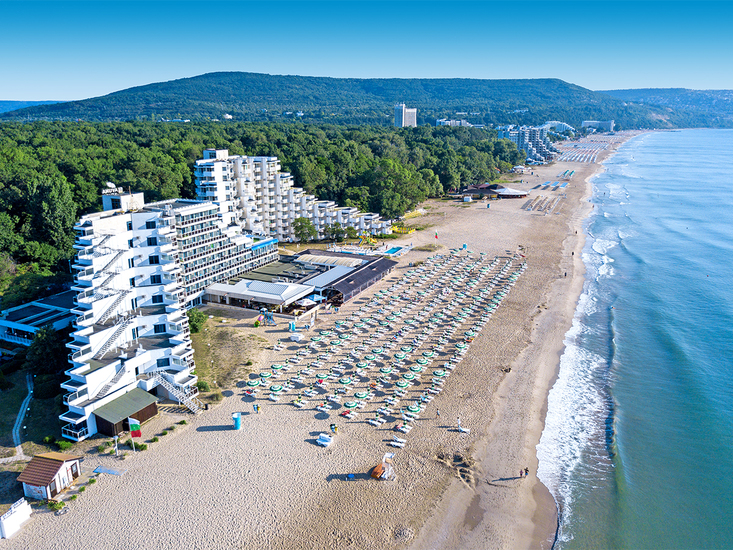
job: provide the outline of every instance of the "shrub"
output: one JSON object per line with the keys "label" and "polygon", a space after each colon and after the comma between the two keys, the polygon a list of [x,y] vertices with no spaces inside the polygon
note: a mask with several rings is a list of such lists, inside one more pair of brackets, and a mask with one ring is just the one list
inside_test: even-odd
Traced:
{"label": "shrub", "polygon": [[92,485],[96,483],[96,478],[90,478],[87,484],[88,485]]}
{"label": "shrub", "polygon": [[105,442],[97,446],[97,450],[99,453],[103,453],[111,444],[110,442]]}
{"label": "shrub", "polygon": [[187,421],[185,419],[180,421],[177,423],[180,425],[186,425],[187,423]]}
{"label": "shrub", "polygon": [[210,395],[211,400],[215,402],[219,402],[223,400],[223,395],[221,391],[218,391]]}
{"label": "shrub", "polygon": [[56,511],[61,510],[65,505],[66,504],[62,501],[48,501],[47,505],[49,509]]}
{"label": "shrub", "polygon": [[191,333],[198,333],[205,323],[207,319],[206,315],[196,308],[193,308],[187,312],[187,314],[189,321],[189,325]]}
{"label": "shrub", "polygon": [[69,441],[63,440],[55,442],[61,451],[65,451],[70,449],[73,447],[73,443]]}
{"label": "shrub", "polygon": [[150,442],[153,443],[155,443],[159,441],[159,439],[156,435],[155,437],[151,438]]}
{"label": "shrub", "polygon": [[177,426],[174,425],[170,426],[167,430],[170,432],[174,431],[176,427]]}
{"label": "shrub", "polygon": [[148,446],[147,444],[141,442],[134,445],[136,445],[135,449],[139,451],[143,451],[147,450]]}
{"label": "shrub", "polygon": [[168,431],[167,430],[163,430],[161,433],[161,436],[164,436],[168,434]]}
{"label": "shrub", "polygon": [[200,380],[196,383],[196,386],[200,392],[206,392],[210,391],[210,387],[208,383],[206,381]]}
{"label": "shrub", "polygon": [[51,444],[55,443],[55,437],[51,436],[45,436],[43,439],[43,443],[47,444]]}
{"label": "shrub", "polygon": [[86,487],[84,486],[80,486],[82,487],[79,487],[78,491],[79,493],[83,493],[86,489]]}
{"label": "shrub", "polygon": [[68,499],[71,501],[73,501],[77,499],[78,495],[73,495]]}
{"label": "shrub", "polygon": [[248,360],[247,362],[246,360],[245,366],[251,366],[253,364],[252,360]]}

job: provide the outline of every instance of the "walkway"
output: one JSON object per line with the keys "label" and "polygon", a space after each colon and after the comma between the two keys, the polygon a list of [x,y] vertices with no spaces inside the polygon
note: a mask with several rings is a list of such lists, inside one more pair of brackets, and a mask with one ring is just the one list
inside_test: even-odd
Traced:
{"label": "walkway", "polygon": [[0,459],[0,464],[8,463],[25,460],[30,460],[31,457],[26,456],[23,451],[21,444],[20,430],[31,400],[33,395],[33,375],[28,372],[26,382],[27,382],[28,394],[22,403],[12,431],[12,436],[16,451],[15,456]]}

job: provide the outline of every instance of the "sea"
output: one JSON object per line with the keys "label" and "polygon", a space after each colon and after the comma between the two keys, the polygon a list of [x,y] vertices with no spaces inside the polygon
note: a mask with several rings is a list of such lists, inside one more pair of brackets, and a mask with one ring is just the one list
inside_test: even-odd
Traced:
{"label": "sea", "polygon": [[546,422],[537,451],[539,462],[538,476],[554,496],[560,515],[555,549],[733,549],[733,130],[704,129],[646,133],[630,139],[603,163],[606,170],[592,179],[594,208],[584,227],[587,237],[583,255],[587,275],[571,328],[567,333],[558,376],[549,394]]}

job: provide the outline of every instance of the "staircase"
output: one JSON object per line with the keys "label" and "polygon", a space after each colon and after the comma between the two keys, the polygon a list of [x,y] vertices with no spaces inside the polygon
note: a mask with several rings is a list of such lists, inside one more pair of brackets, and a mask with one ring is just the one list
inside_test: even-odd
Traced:
{"label": "staircase", "polygon": [[108,268],[114,264],[125,252],[124,250],[118,250],[111,260],[98,272],[101,274],[108,274]]}
{"label": "staircase", "polygon": [[134,318],[127,318],[117,325],[114,331],[110,337],[100,349],[94,356],[94,358],[98,359],[104,356],[108,350],[112,348],[112,347],[119,337],[124,331],[132,322]]}
{"label": "staircase", "polygon": [[188,394],[179,387],[169,382],[159,373],[153,372],[155,373],[151,373],[151,378],[160,385],[161,385],[182,404],[186,406],[191,412],[196,413],[200,412],[204,408],[204,404],[195,397]]}
{"label": "staircase", "polygon": [[107,384],[105,384],[95,397],[95,399],[100,399],[107,395],[114,385],[123,377],[127,370],[123,365],[120,369]]}
{"label": "staircase", "polygon": [[119,295],[110,306],[99,318],[96,322],[99,324],[103,324],[106,320],[110,318],[120,304],[130,292],[130,290],[119,290]]}

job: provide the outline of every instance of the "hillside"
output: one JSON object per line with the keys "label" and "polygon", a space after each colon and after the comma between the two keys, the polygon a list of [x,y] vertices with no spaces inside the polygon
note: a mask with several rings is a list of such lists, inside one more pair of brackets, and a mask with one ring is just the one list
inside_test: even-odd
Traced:
{"label": "hillside", "polygon": [[180,119],[222,119],[226,114],[239,121],[279,121],[298,118],[306,122],[322,122],[388,125],[392,123],[394,103],[404,101],[411,107],[418,107],[418,124],[433,123],[437,117],[465,118],[474,123],[495,124],[535,124],[556,118],[578,126],[583,119],[615,119],[620,128],[643,127],[673,127],[683,125],[702,125],[682,119],[676,111],[636,104],[627,104],[615,98],[555,79],[511,80],[444,79],[345,79],[320,77],[284,76],[236,72],[222,72],[131,88],[100,97],[47,106],[36,106],[0,115],[0,120],[71,120],[102,121]]}
{"label": "hillside", "polygon": [[44,105],[60,103],[57,101],[22,101],[4,100],[0,100],[0,113],[12,111],[38,105]]}
{"label": "hillside", "polygon": [[674,112],[685,114],[691,119],[697,119],[704,118],[707,122],[706,126],[719,127],[733,127],[733,90],[694,90],[678,88],[661,89],[657,88],[635,89],[611,90],[601,92],[617,99],[640,105],[659,107]]}

